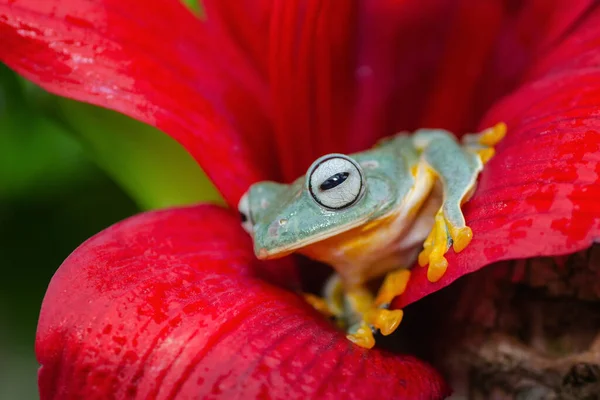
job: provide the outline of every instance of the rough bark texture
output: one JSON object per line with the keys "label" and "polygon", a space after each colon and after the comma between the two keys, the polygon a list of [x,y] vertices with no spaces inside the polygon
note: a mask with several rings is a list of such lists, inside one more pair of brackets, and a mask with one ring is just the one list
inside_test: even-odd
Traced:
{"label": "rough bark texture", "polygon": [[452,327],[450,341],[438,344],[436,354],[441,355],[440,365],[450,378],[455,390],[454,399],[600,399],[600,245],[595,245],[588,250],[564,257],[531,259],[499,264],[472,276],[464,282],[456,308],[445,323]]}

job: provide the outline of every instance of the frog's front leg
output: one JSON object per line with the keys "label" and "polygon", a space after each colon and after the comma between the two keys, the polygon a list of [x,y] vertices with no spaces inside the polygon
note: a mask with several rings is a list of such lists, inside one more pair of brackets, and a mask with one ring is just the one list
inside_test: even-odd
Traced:
{"label": "frog's front leg", "polygon": [[[381,307],[377,307],[379,299],[374,299],[370,291],[364,287],[357,287],[347,291],[345,296],[346,304],[346,312],[345,317],[349,325],[347,338],[359,346],[367,348],[371,348],[375,345],[374,333],[378,330],[384,335],[389,335],[398,327],[403,317],[403,310],[388,310],[390,303],[382,304]],[[389,284],[394,282],[388,282],[389,289]]]}
{"label": "frog's front leg", "polygon": [[458,253],[468,246],[473,236],[471,229],[467,226],[461,209],[462,204],[467,201],[475,189],[477,177],[484,165],[493,154],[493,147],[505,134],[505,124],[499,124],[476,135],[467,135],[463,141],[464,147],[458,144],[451,133],[441,130],[421,130],[416,132],[413,139],[417,149],[422,151],[422,160],[432,169],[443,185],[443,203],[436,215],[433,229],[425,241],[423,250],[419,255],[418,263],[422,266],[429,265],[427,275],[429,281],[436,282],[443,276],[447,268],[447,262],[444,256],[451,246]]}
{"label": "frog's front leg", "polygon": [[371,312],[373,307],[374,301],[372,294],[367,288],[361,285],[354,285],[350,288],[345,288],[340,275],[334,273],[327,281],[324,287],[322,298],[311,294],[304,294],[304,299],[318,311],[328,317],[334,317],[339,328],[346,330],[348,334],[347,338],[359,346],[367,348],[372,348],[375,343],[374,335],[375,327],[368,319],[372,314]]}
{"label": "frog's front leg", "polygon": [[375,343],[373,335],[378,329],[384,337],[393,333],[400,324],[403,318],[403,310],[389,310],[393,298],[403,293],[410,277],[410,271],[406,269],[400,269],[395,271],[388,273],[375,298],[374,298],[369,290],[361,286],[350,289],[345,295],[346,305],[346,315],[349,325],[347,338],[361,347],[371,348]]}
{"label": "frog's front leg", "polygon": [[339,274],[335,273],[327,280],[323,290],[323,299],[312,307],[326,309],[324,313],[334,317],[339,327],[346,330],[348,334],[347,338],[359,346],[367,348],[372,348],[375,343],[373,325],[367,320],[369,313],[373,307],[373,297],[370,291],[362,285],[354,285],[349,288],[345,287]]}

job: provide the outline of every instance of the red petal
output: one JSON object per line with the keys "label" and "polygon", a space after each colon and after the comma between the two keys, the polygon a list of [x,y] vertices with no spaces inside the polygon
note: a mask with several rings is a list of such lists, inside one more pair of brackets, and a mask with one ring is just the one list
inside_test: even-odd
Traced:
{"label": "red petal", "polygon": [[276,170],[270,154],[274,153],[269,133],[270,128],[265,116],[266,88],[243,54],[217,35],[211,36],[200,21],[177,1],[161,0],[149,2],[114,0],[95,1],[87,0],[21,0],[0,2],[0,60],[28,78],[55,93],[117,110],[162,129],[178,140],[194,155],[228,200],[234,203],[251,182],[267,177],[267,171]]}
{"label": "red petal", "polygon": [[351,127],[354,97],[354,33],[356,21],[356,6],[353,1],[331,2],[316,0],[284,0],[273,2],[270,36],[269,78],[273,103],[273,115],[280,162],[285,179],[292,180],[305,173],[306,169],[318,156],[331,152],[347,152],[349,148],[346,136]]}
{"label": "red petal", "polygon": [[[261,63],[257,64],[260,71],[264,70],[271,88],[272,111],[279,162],[284,180],[289,181],[302,174],[316,157],[329,152],[351,152],[363,150],[382,137],[403,130],[425,126],[444,127],[461,133],[472,128],[495,100],[515,87],[531,61],[565,33],[591,5],[591,0],[579,0],[566,4],[559,0],[526,2],[461,0],[434,0],[426,3],[411,1],[344,2],[333,6],[326,1],[264,1],[256,11],[248,1],[238,8],[218,6],[219,2],[208,1],[207,6],[220,20],[223,31],[236,38],[236,44],[258,58],[270,55],[268,69]],[[270,42],[266,43],[263,36],[270,22]],[[271,6],[270,19],[260,8]]]}
{"label": "red petal", "polygon": [[558,255],[570,253],[586,248],[600,237],[600,123],[600,71],[597,66],[600,61],[600,9],[596,7],[584,16],[579,26],[543,57],[531,68],[526,82],[515,92],[491,110],[480,126],[489,126],[496,121],[507,121],[508,135],[497,148],[497,154],[484,169],[475,197],[465,206],[465,216],[474,233],[473,242],[461,253],[448,255],[449,268],[447,274],[435,285],[427,281],[424,269],[418,269],[404,297],[398,300],[398,306],[412,302],[447,285],[459,277],[494,261],[545,255]]}
{"label": "red petal", "polygon": [[150,3],[115,0],[19,0],[0,3],[0,32],[4,44],[0,49],[0,60],[51,91],[118,110],[160,128],[181,142],[198,160],[232,205],[251,182],[264,178],[290,180],[298,177],[317,156],[327,152],[353,152],[371,146],[377,139],[403,129],[413,129],[424,125],[444,127],[459,131],[471,128],[493,101],[516,86],[530,61],[560,38],[587,9],[592,0],[579,0],[567,3],[557,0],[523,2],[462,0],[436,0],[425,3],[413,1],[346,2],[333,6],[323,1],[242,1],[235,7],[226,7],[222,1],[206,1],[208,23],[202,24],[175,1],[159,0]]}
{"label": "red petal", "polygon": [[352,134],[352,145],[359,150],[371,146],[374,132],[378,135],[388,135],[401,130],[412,130],[424,127],[442,127],[458,133],[474,129],[482,116],[495,101],[516,87],[531,62],[556,42],[594,2],[590,0],[565,1],[560,0],[504,1],[487,1],[471,0],[391,1],[362,1],[359,52],[357,61],[358,104]]}
{"label": "red petal", "polygon": [[197,398],[261,398],[286,399],[351,397],[357,399],[383,398],[428,399],[441,398],[449,392],[438,374],[427,365],[411,357],[394,355],[377,350],[364,350],[352,344],[295,294],[268,284],[255,276],[261,264],[255,261],[247,235],[241,230],[235,215],[216,207],[199,207],[142,214],[111,227],[86,242],[69,257],[54,276],[44,300],[37,333],[36,350],[40,363],[39,384],[43,399],[98,398]]}
{"label": "red petal", "polygon": [[268,73],[269,32],[273,15],[271,11],[273,0],[238,0],[234,8],[226,2],[219,0],[203,0],[202,4],[206,15],[206,29],[211,31],[211,35],[218,37],[222,41],[229,41],[232,47],[240,48],[259,73],[261,77],[266,78]]}

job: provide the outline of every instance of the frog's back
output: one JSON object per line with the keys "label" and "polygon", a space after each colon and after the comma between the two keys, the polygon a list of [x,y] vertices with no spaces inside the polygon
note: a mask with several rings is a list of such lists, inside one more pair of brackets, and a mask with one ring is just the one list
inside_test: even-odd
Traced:
{"label": "frog's back", "polygon": [[390,199],[389,210],[397,209],[408,194],[415,183],[415,176],[420,157],[418,152],[415,148],[410,137],[404,134],[398,134],[384,139],[383,139],[369,150],[351,155],[363,168],[367,176],[367,181],[374,178],[385,179],[390,186],[394,188],[394,199]]}

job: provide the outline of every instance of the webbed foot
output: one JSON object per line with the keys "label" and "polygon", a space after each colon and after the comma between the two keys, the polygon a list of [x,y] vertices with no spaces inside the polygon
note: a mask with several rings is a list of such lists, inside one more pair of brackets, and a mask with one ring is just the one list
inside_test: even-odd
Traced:
{"label": "webbed foot", "polygon": [[374,309],[369,312],[366,319],[371,323],[374,328],[379,330],[383,336],[387,336],[393,333],[397,329],[401,322],[403,318],[403,310],[399,309],[394,310],[390,310],[386,308],[382,308],[378,309]]}
{"label": "webbed foot", "polygon": [[375,346],[375,341],[372,328],[364,321],[354,325],[349,329],[346,338],[355,344],[359,346],[365,348],[370,349]]}
{"label": "webbed foot", "polygon": [[371,348],[375,343],[373,336],[378,330],[385,336],[392,334],[399,326],[403,318],[403,310],[398,309],[394,310],[389,310],[392,300],[397,296],[403,294],[410,278],[410,271],[407,269],[399,269],[387,274],[374,300],[368,291],[362,288],[357,290],[351,291],[347,294],[347,298],[350,308],[361,320],[350,327],[347,338],[362,347]]}
{"label": "webbed foot", "polygon": [[471,241],[473,234],[471,229],[467,226],[457,226],[452,224],[450,220],[446,217],[442,208],[436,213],[434,226],[424,243],[424,248],[418,256],[418,264],[423,267],[428,265],[427,277],[430,282],[437,282],[445,273],[447,269],[448,263],[444,256],[452,246],[455,252],[459,253],[467,247]]}

